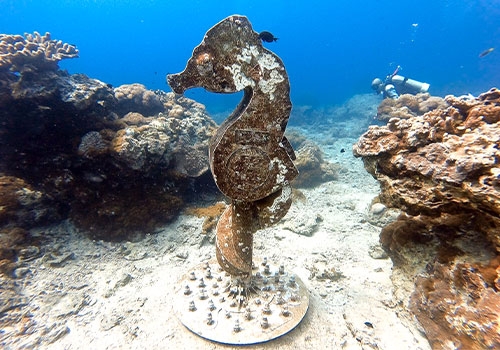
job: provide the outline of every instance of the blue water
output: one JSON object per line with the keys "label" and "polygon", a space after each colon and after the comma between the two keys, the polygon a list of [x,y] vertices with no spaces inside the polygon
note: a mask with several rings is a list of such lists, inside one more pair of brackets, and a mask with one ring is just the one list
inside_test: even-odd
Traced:
{"label": "blue water", "polygon": [[[297,105],[326,106],[340,104],[354,95],[371,92],[370,83],[375,76],[384,77],[400,65],[404,68],[400,74],[431,84],[430,92],[434,95],[480,93],[500,84],[500,0],[461,1],[455,0],[375,0],[276,1],[266,0],[187,1],[149,0],[0,0],[0,33],[50,32],[53,38],[77,45],[80,51],[80,58],[62,61],[59,65],[71,73],[82,73],[114,85],[139,82],[151,89],[170,90],[165,81],[166,74],[182,71],[193,49],[200,43],[206,31],[216,23],[231,14],[247,15],[256,31],[268,30],[280,38],[278,42],[265,45],[283,59],[290,77],[293,103]],[[188,96],[206,104],[209,111],[215,113],[234,108],[239,97],[221,97],[198,89],[188,92]],[[490,46],[497,49],[481,59],[477,56]]]}

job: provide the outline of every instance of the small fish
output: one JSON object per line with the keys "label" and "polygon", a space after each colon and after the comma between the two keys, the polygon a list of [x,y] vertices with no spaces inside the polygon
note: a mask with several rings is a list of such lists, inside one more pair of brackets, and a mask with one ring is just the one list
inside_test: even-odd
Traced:
{"label": "small fish", "polygon": [[341,148],[340,153],[345,153],[345,149],[343,148]]}
{"label": "small fish", "polygon": [[275,36],[271,33],[267,31],[263,31],[259,33],[259,37],[261,40],[269,43],[274,42],[278,40],[278,38],[274,37]]}
{"label": "small fish", "polygon": [[484,51],[479,54],[479,58],[485,57],[486,56],[492,52],[493,50],[494,52],[494,48],[492,47]]}

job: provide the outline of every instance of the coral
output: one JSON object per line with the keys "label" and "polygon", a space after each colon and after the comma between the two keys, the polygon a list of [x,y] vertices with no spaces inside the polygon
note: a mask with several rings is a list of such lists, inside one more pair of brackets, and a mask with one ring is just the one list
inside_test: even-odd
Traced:
{"label": "coral", "polygon": [[338,165],[330,163],[324,160],[322,152],[318,145],[310,141],[304,141],[297,149],[297,153],[295,163],[296,166],[299,171],[299,176],[292,181],[295,186],[306,188],[309,187],[313,187],[325,182],[335,180],[337,177]]}
{"label": "coral", "polygon": [[23,245],[26,244],[29,238],[29,233],[25,229],[18,227],[4,227],[0,229],[0,275],[11,275],[16,266],[15,262],[17,258],[20,249],[22,249]]}
{"label": "coral", "polygon": [[[170,105],[181,106],[183,118],[159,116],[158,118],[149,119],[147,124],[129,127],[118,131],[112,142],[112,155],[118,160],[125,163],[129,167],[136,170],[141,169],[146,170],[161,164],[166,167],[171,166],[180,174],[196,177],[208,170],[208,142],[214,131],[216,126],[206,113],[202,105],[189,102],[190,100],[183,98],[177,98],[172,92],[162,97],[163,100],[168,101]],[[130,124],[130,112],[125,121]],[[140,119],[135,113],[134,119]]]}
{"label": "coral", "polygon": [[149,90],[142,84],[135,83],[133,84],[128,84],[122,85],[114,89],[115,98],[118,100],[117,108],[118,114],[124,115],[130,112],[137,112],[143,115],[148,116],[154,115],[164,110],[164,107],[158,96],[153,91]]}
{"label": "coral", "polygon": [[138,126],[147,124],[152,121],[152,118],[147,118],[142,115],[142,114],[135,112],[128,112],[121,120],[124,122],[128,125],[132,126],[134,125]]}
{"label": "coral", "polygon": [[44,224],[57,217],[56,213],[56,209],[52,208],[52,201],[40,191],[35,190],[22,179],[10,176],[0,176],[0,275],[11,276],[13,272],[19,265],[19,256],[20,252],[26,244],[30,242],[30,236],[27,229]]}
{"label": "coral", "polygon": [[[29,72],[19,75],[8,73],[0,75],[0,173],[5,173],[20,182],[17,189],[23,189],[28,200],[28,194],[40,196],[40,205],[21,206],[14,201],[0,210],[0,219],[24,227],[42,224],[28,215],[36,215],[44,218],[44,223],[63,218],[70,218],[93,237],[103,239],[131,238],[145,227],[149,229],[168,221],[180,212],[184,198],[202,182],[207,187],[206,178],[201,176],[208,170],[208,143],[216,126],[201,104],[174,94],[157,92],[153,94],[161,106],[165,103],[168,107],[157,117],[145,117],[137,112],[126,113],[123,118],[112,88],[107,84],[80,74],[71,75],[60,70]],[[171,109],[182,110],[176,117],[166,117]],[[141,207],[130,206],[131,200]],[[50,207],[45,216],[42,211]],[[28,184],[38,184],[34,189]],[[148,210],[152,218],[147,220]],[[4,196],[5,201],[12,197]]]}
{"label": "coral", "polygon": [[[412,214],[446,211],[451,212],[464,208],[469,208],[483,212],[500,213],[500,194],[498,188],[498,175],[500,171],[497,160],[499,156],[500,130],[499,126],[500,114],[491,114],[492,104],[487,98],[493,91],[480,96],[473,107],[463,114],[453,105],[444,110],[435,110],[427,113],[423,116],[406,119],[392,118],[386,127],[371,126],[354,146],[354,155],[363,157],[366,169],[381,181],[384,200],[390,205],[402,207],[406,211]],[[485,118],[482,114],[491,116]],[[473,128],[467,127],[473,123]]]}
{"label": "coral", "polygon": [[202,225],[202,233],[207,234],[214,230],[217,224],[218,220],[226,208],[227,204],[223,202],[219,202],[215,204],[207,207],[188,208],[185,213],[189,215],[194,215],[198,217],[204,217],[205,219]]}
{"label": "coral", "polygon": [[129,179],[113,189],[109,189],[103,193],[82,190],[82,194],[72,204],[70,217],[77,226],[85,230],[86,234],[93,238],[111,240],[131,239],[136,235],[144,235],[153,231],[158,227],[172,220],[179,214],[183,204],[182,198],[166,191],[160,186],[150,183],[134,183]]}
{"label": "coral", "polygon": [[500,257],[495,257],[486,265],[474,263],[455,263],[451,265],[447,264],[435,263],[431,268],[432,277],[418,277],[416,281],[416,289],[411,299],[410,307],[425,330],[433,348],[438,349],[452,348],[469,349],[492,349],[500,347],[500,291],[498,283],[500,272]]}
{"label": "coral", "polygon": [[422,115],[432,110],[447,108],[448,103],[440,97],[431,96],[427,93],[420,93],[416,95],[408,94],[403,94],[397,99],[393,99],[387,98],[382,101],[377,109],[377,119],[382,120],[389,120],[394,117],[404,119]]}
{"label": "coral", "polygon": [[0,70],[15,72],[23,72],[29,70],[57,70],[59,61],[66,58],[73,58],[78,57],[78,51],[75,46],[52,39],[50,33],[46,33],[42,37],[37,31],[32,34],[25,33],[24,37],[20,35],[14,35],[0,34]]}
{"label": "coral", "polygon": [[80,143],[78,147],[78,153],[84,157],[91,158],[96,156],[100,154],[104,154],[108,149],[108,146],[99,132],[95,131],[90,131],[83,136]]}
{"label": "coral", "polygon": [[51,217],[56,216],[52,207],[51,209],[51,201],[43,192],[36,190],[22,179],[11,176],[0,176],[0,226],[16,226],[30,228],[48,221]]}
{"label": "coral", "polygon": [[395,267],[393,280],[403,299],[411,297],[411,311],[421,323],[433,347],[440,348],[451,346],[458,348],[494,348],[500,345],[498,334],[498,307],[500,300],[498,285],[498,254],[500,250],[500,104],[500,90],[493,89],[475,98],[446,96],[446,107],[408,118],[391,118],[386,126],[371,126],[353,147],[355,156],[362,157],[366,168],[381,184],[380,200],[385,206],[398,208],[406,212],[395,221],[383,228],[380,239],[383,247],[394,261]]}

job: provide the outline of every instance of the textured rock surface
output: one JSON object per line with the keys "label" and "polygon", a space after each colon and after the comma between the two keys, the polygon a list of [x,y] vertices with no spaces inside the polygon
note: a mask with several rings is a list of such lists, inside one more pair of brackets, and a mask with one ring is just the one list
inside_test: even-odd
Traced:
{"label": "textured rock surface", "polygon": [[302,135],[295,131],[291,131],[287,136],[296,152],[296,158],[294,162],[295,165],[299,171],[299,176],[292,181],[293,185],[301,188],[314,187],[325,182],[335,180],[340,166],[326,161],[323,156],[323,152],[317,144],[307,139]]}
{"label": "textured rock surface", "polygon": [[115,96],[117,100],[117,111],[122,115],[131,112],[137,112],[147,116],[153,115],[163,111],[164,107],[158,96],[153,91],[149,90],[142,84],[134,83],[136,84],[124,84],[114,89]]}
{"label": "textured rock surface", "polygon": [[420,322],[434,348],[467,348],[476,349],[500,346],[498,308],[500,304],[499,276],[500,226],[500,90],[493,89],[476,98],[447,96],[445,100],[450,107],[433,110],[421,116],[389,119],[387,126],[373,126],[354,144],[354,154],[363,158],[365,167],[381,184],[380,201],[389,207],[401,208],[406,213],[384,228],[381,235],[381,243],[393,260],[396,267],[393,277],[402,304],[406,304],[411,293],[410,310]]}
{"label": "textured rock surface", "polygon": [[215,124],[207,115],[203,105],[183,97],[177,97],[172,93],[163,93],[158,97],[158,101],[163,100],[167,106],[162,113],[155,118],[146,118],[138,113],[129,113],[123,118],[128,127],[118,131],[111,142],[111,152],[116,159],[124,162],[132,169],[144,171],[160,164],[173,167],[180,174],[195,177],[201,175],[208,170],[207,152],[208,142],[215,128]]}
{"label": "textured rock surface", "polygon": [[[185,98],[178,98],[172,93],[154,92],[138,86],[113,89],[108,85],[80,74],[70,75],[61,71],[52,70],[36,71],[25,70],[18,74],[3,72],[0,77],[0,174],[24,182],[23,186],[47,201],[56,212],[53,218],[69,217],[95,237],[109,239],[134,235],[139,229],[150,231],[160,224],[172,219],[180,210],[184,195],[197,184],[213,187],[210,177],[205,174],[208,167],[208,142],[215,126],[202,105]],[[35,214],[30,205],[23,202],[22,207],[16,207],[15,211]],[[124,103],[117,91],[129,91],[131,98]],[[130,109],[126,114],[125,107]]]}
{"label": "textured rock surface", "polygon": [[445,109],[449,104],[443,99],[441,97],[433,96],[427,93],[420,93],[416,95],[408,94],[403,94],[397,99],[386,98],[382,101],[377,109],[377,119],[386,121],[394,117],[405,119],[417,116],[420,116],[432,110],[439,109]]}

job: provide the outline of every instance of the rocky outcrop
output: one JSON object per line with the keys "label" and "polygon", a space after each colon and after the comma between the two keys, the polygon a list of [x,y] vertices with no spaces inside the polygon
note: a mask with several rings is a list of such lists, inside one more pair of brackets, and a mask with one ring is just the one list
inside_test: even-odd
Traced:
{"label": "rocky outcrop", "polygon": [[449,105],[442,97],[432,96],[428,93],[420,93],[415,95],[411,94],[404,94],[396,99],[386,98],[378,105],[376,118],[379,120],[383,120],[387,121],[391,118],[395,117],[403,119],[407,119],[413,117],[420,116],[430,111],[437,109],[445,109]]}
{"label": "rocky outcrop", "polygon": [[395,263],[394,279],[403,305],[410,299],[410,310],[421,324],[434,348],[492,348],[500,346],[498,308],[500,302],[500,165],[500,90],[493,89],[476,98],[447,96],[445,100],[449,107],[436,109],[419,116],[408,117],[402,109],[403,118],[389,118],[387,126],[371,126],[353,147],[355,156],[362,157],[366,168],[381,184],[380,201],[389,207],[401,208],[405,213],[382,230],[381,243]]}
{"label": "rocky outcrop", "polygon": [[299,171],[299,175],[292,182],[293,186],[304,188],[311,188],[319,185],[322,183],[337,179],[340,166],[326,161],[323,156],[323,152],[317,144],[307,139],[302,135],[295,131],[291,131],[293,132],[287,133],[287,137],[296,151],[296,159],[294,160],[294,164]]}
{"label": "rocky outcrop", "polygon": [[[216,125],[206,112],[203,105],[171,93],[147,90],[142,86],[116,88],[81,74],[70,75],[66,72],[40,67],[36,70],[22,70],[20,74],[4,71],[0,75],[0,175],[18,181],[45,200],[40,202],[38,212],[50,211],[53,218],[70,218],[93,237],[105,239],[127,238],[139,231],[146,232],[175,217],[180,210],[187,191],[197,182],[213,186],[208,171],[208,142]],[[27,206],[15,209],[21,212],[33,212]],[[16,223],[10,220],[3,223],[9,227]],[[133,97],[140,94],[140,99]]]}
{"label": "rocky outcrop", "polygon": [[114,93],[117,100],[117,112],[122,116],[127,113],[132,112],[137,112],[145,116],[155,115],[156,114],[163,111],[164,107],[158,96],[153,91],[149,90],[142,84],[135,83],[133,84],[124,84],[114,89]]}

